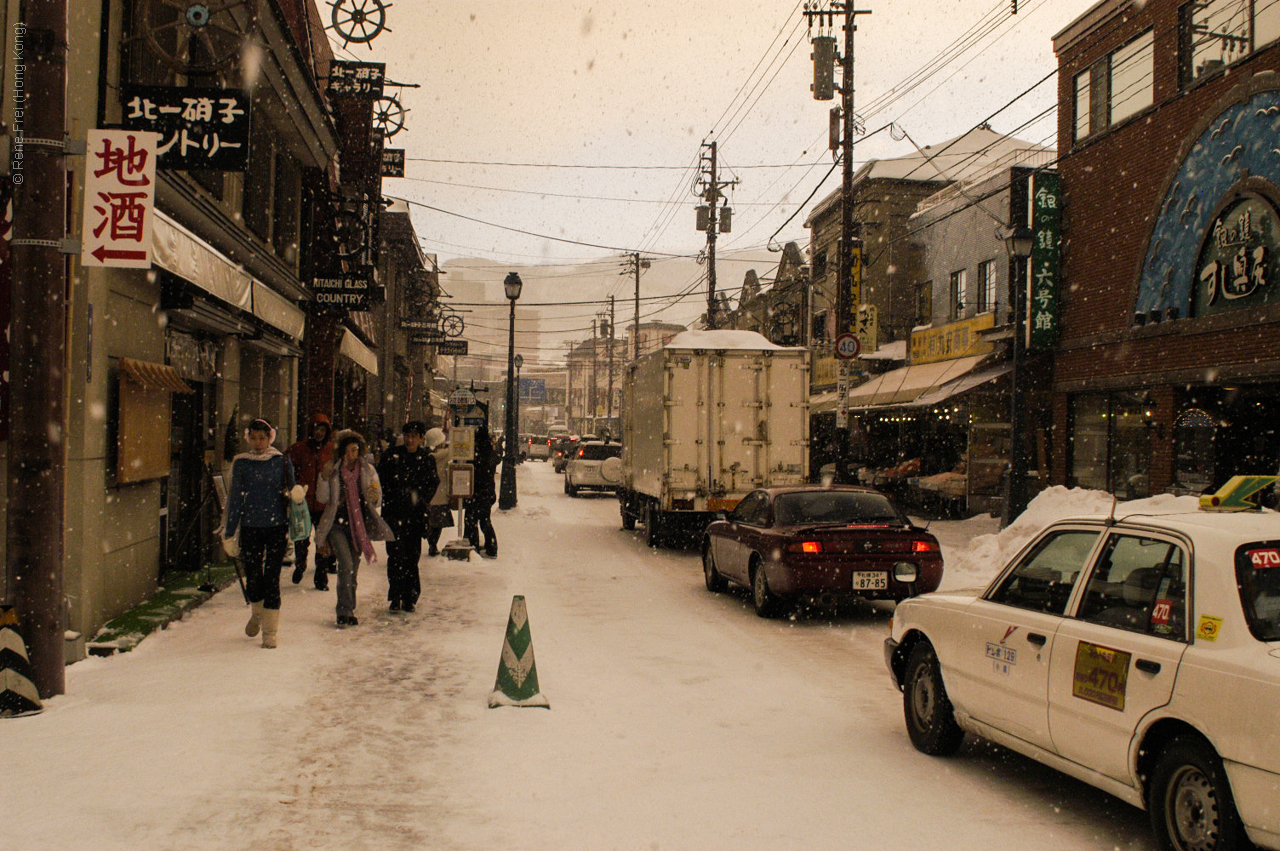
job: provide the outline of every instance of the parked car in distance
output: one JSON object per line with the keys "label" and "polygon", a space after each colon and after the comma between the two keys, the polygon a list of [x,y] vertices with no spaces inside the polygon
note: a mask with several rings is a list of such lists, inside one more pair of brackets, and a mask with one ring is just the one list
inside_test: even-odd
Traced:
{"label": "parked car in distance", "polygon": [[538,460],[547,461],[550,456],[550,439],[544,435],[528,435],[526,441],[524,450],[527,458]]}
{"label": "parked car in distance", "polygon": [[582,441],[578,435],[568,435],[557,438],[551,449],[551,459],[555,473],[562,473],[572,453],[576,452],[577,445]]}
{"label": "parked car in distance", "polygon": [[578,444],[568,460],[564,472],[564,490],[567,495],[576,496],[579,491],[585,489],[615,492],[621,483],[621,444],[585,440]]}
{"label": "parked car in distance", "polygon": [[891,675],[903,694],[905,724],[914,747],[933,756],[955,752],[966,732],[997,742],[1147,810],[1161,849],[1194,849],[1280,848],[1280,727],[1273,710],[1280,702],[1280,514],[1257,511],[1231,513],[1205,511],[1062,519],[1043,528],[982,593],[941,593],[906,601],[896,609],[884,651]]}
{"label": "parked car in distance", "polygon": [[944,570],[939,541],[926,530],[915,526],[883,493],[864,487],[805,485],[752,490],[732,512],[709,524],[703,536],[702,555],[706,589],[719,593],[729,581],[750,589],[757,615],[774,618],[795,602],[811,600],[828,606],[851,598],[900,600],[938,588]]}

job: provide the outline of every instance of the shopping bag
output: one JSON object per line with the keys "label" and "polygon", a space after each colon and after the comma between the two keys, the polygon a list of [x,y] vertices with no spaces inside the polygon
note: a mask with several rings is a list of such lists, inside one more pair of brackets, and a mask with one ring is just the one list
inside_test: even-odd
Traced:
{"label": "shopping bag", "polygon": [[309,509],[306,503],[290,501],[289,506],[289,536],[291,541],[296,542],[308,540],[312,533],[312,523]]}

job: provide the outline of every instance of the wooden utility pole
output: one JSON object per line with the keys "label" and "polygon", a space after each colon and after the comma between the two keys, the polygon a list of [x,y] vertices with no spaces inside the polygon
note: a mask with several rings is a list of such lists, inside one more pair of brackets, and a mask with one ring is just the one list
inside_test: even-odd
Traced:
{"label": "wooden utility pole", "polygon": [[67,227],[65,144],[67,0],[45,0],[25,4],[25,23],[18,28],[25,60],[25,87],[17,104],[23,119],[14,136],[15,162],[20,152],[22,167],[13,171],[15,213],[12,244],[13,276],[10,335],[11,348],[10,389],[12,403],[8,455],[7,562],[10,594],[25,634],[35,684],[42,699],[65,692],[63,557],[66,424],[65,416],[66,360],[67,259],[61,250]]}
{"label": "wooden utility pole", "polygon": [[736,185],[738,181],[719,181],[718,176],[718,164],[717,160],[718,142],[702,143],[700,161],[703,205],[698,208],[699,215],[697,225],[699,230],[705,230],[707,235],[708,286],[707,303],[707,324],[710,329],[716,328],[716,242],[719,232],[729,232],[729,211],[726,207],[722,218],[719,201],[724,197],[719,190],[729,186]]}
{"label": "wooden utility pole", "polygon": [[608,366],[606,416],[611,419],[613,415],[613,395],[615,326],[615,296],[609,295],[609,332],[607,336],[608,342]]}
{"label": "wooden utility pole", "polygon": [[632,339],[632,358],[636,359],[640,356],[639,341],[640,309],[640,274],[642,269],[650,268],[651,264],[647,258],[642,258],[638,252],[634,252],[627,256],[631,271],[634,275],[634,325]]}
{"label": "wooden utility pole", "polygon": [[[840,153],[842,168],[841,214],[841,233],[838,251],[838,275],[836,287],[836,335],[854,331],[859,294],[855,296],[853,193],[853,141],[856,127],[854,69],[854,35],[857,29],[855,17],[872,12],[852,8],[852,0],[833,0],[830,7],[822,10],[806,8],[803,12],[812,28],[815,22],[829,30],[834,29],[835,18],[841,16],[845,50],[838,58],[842,72],[839,90],[842,96],[840,109],[841,127]],[[850,483],[848,467],[849,433],[846,408],[841,408],[837,414],[837,440],[839,456],[836,465],[836,478],[838,483]],[[815,97],[823,99],[815,87]]]}

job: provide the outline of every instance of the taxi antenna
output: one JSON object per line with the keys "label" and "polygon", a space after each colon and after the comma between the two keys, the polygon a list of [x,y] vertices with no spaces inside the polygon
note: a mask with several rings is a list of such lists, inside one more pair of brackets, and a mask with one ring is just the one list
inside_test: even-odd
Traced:
{"label": "taxi antenna", "polygon": [[1112,504],[1110,510],[1109,516],[1106,521],[1105,525],[1112,526],[1116,524],[1116,509],[1118,505],[1118,497],[1114,494],[1112,494]]}

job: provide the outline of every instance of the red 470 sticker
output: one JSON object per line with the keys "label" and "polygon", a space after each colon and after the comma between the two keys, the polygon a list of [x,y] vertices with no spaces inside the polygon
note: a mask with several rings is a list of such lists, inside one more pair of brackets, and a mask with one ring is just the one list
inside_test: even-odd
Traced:
{"label": "red 470 sticker", "polygon": [[1280,567],[1280,549],[1274,548],[1247,551],[1247,555],[1255,569],[1262,569],[1267,568]]}

